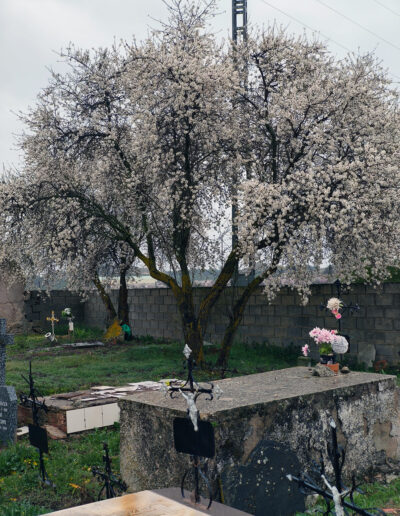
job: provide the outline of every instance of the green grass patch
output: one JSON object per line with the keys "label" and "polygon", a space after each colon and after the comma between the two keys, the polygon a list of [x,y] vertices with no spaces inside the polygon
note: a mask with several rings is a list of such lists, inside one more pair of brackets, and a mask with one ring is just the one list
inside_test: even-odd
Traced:
{"label": "green grass patch", "polygon": [[[115,344],[107,344],[103,347],[82,349],[54,348],[40,336],[16,336],[15,344],[7,348],[7,384],[15,386],[18,393],[26,391],[27,386],[21,375],[26,375],[31,361],[37,386],[43,395],[47,395],[84,389],[101,384],[122,385],[128,382],[147,380],[156,380],[167,377],[176,377],[183,378],[186,374],[182,352],[183,346],[181,342],[164,343],[146,338]],[[299,351],[295,348],[283,348],[258,344],[249,345],[237,344],[233,348],[226,376],[235,376],[249,374],[288,367],[295,365]],[[197,370],[196,375],[197,379],[219,379],[219,374],[213,369],[219,350],[219,346],[205,346],[205,359],[210,365],[210,372]]]}
{"label": "green grass patch", "polygon": [[0,498],[1,516],[35,516],[68,507],[90,503],[96,501],[101,486],[91,472],[91,467],[95,465],[103,469],[103,452],[102,445],[104,441],[108,442],[114,472],[119,473],[119,431],[116,424],[115,428],[98,430],[59,441],[49,441],[49,456],[45,456],[45,465],[51,481],[55,484],[55,488],[41,485],[39,478],[38,461],[38,452],[24,439],[19,443],[1,451],[0,456]]}

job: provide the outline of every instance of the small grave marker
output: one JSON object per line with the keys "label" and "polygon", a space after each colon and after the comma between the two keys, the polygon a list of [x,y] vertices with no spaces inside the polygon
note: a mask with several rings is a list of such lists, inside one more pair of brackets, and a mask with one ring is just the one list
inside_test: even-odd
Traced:
{"label": "small grave marker", "polygon": [[9,386],[5,386],[6,349],[7,345],[14,344],[13,335],[7,334],[6,327],[6,319],[0,319],[0,444],[6,445],[13,441],[14,443],[17,427],[17,397],[14,387]]}
{"label": "small grave marker", "polygon": [[29,424],[29,439],[32,446],[36,447],[39,453],[39,462],[40,478],[43,483],[49,486],[53,486],[52,482],[50,481],[45,468],[43,456],[43,453],[48,453],[48,439],[46,430],[39,425],[39,411],[42,410],[47,412],[48,408],[44,401],[39,401],[38,396],[42,397],[35,386],[32,373],[32,365],[29,361],[29,378],[22,376],[29,386],[29,396],[22,394],[20,397],[22,405],[30,407],[32,411],[32,416],[33,424]]}
{"label": "small grave marker", "polygon": [[127,488],[126,484],[119,478],[114,475],[112,471],[111,464],[112,461],[109,455],[108,443],[103,443],[103,448],[104,452],[103,457],[103,461],[105,465],[105,471],[101,471],[97,466],[93,466],[91,469],[94,477],[97,477],[103,484],[98,495],[98,500],[101,500],[104,491],[107,499],[116,498],[119,492],[125,492]]}
{"label": "small grave marker", "polygon": [[52,310],[51,315],[51,317],[46,317],[46,320],[50,322],[51,322],[51,332],[47,333],[46,336],[51,342],[57,342],[57,340],[55,334],[55,327],[54,323],[59,321],[60,320],[55,317],[55,313],[54,310]]}
{"label": "small grave marker", "polygon": [[285,445],[271,440],[261,440],[251,454],[244,465],[227,466],[221,473],[222,487],[226,504],[256,516],[261,516],[265,514],[270,514],[276,516],[289,516],[305,510],[304,495],[294,488],[286,477],[287,470],[298,471],[301,467],[295,453]]}

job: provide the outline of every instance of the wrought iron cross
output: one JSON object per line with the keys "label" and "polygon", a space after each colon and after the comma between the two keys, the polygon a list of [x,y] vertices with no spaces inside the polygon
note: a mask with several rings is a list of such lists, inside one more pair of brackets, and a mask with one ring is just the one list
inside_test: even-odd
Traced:
{"label": "wrought iron cross", "polygon": [[6,319],[0,319],[0,386],[5,385],[6,363],[6,346],[14,343],[14,335],[7,334],[6,325]]}
{"label": "wrought iron cross", "polygon": [[[48,453],[47,435],[46,430],[40,427],[39,422],[39,411],[42,410],[48,413],[48,408],[42,396],[35,386],[32,371],[32,365],[30,360],[29,365],[29,376],[27,379],[23,374],[22,377],[29,385],[29,396],[22,394],[20,396],[21,404],[31,408],[32,414],[33,425],[29,425],[29,431],[31,444],[37,448],[39,453],[39,463],[40,477],[43,483],[49,486],[53,486],[53,484],[49,478],[44,465],[43,453]],[[37,397],[42,397],[43,401],[39,401]]]}
{"label": "wrought iron cross", "polygon": [[209,401],[214,400],[214,395],[218,398],[222,395],[222,391],[218,385],[216,386],[211,382],[204,382],[210,386],[208,387],[202,387],[193,379],[193,370],[196,364],[192,356],[192,350],[186,343],[183,352],[186,359],[188,371],[188,376],[186,381],[181,387],[167,386],[164,385],[165,394],[169,392],[171,398],[176,398],[179,392],[185,399],[188,406],[187,413],[193,424],[195,431],[197,431],[198,427],[199,413],[196,406],[196,402],[199,396],[206,393],[209,397],[205,399]]}
{"label": "wrought iron cross", "polygon": [[[346,312],[350,315],[360,310],[360,306],[351,301],[347,304],[343,302],[340,309],[341,316],[347,313]],[[336,288],[337,293],[337,297],[341,300],[342,290],[342,284],[338,278],[333,284]],[[342,329],[342,324],[341,326],[342,318],[337,319],[338,323],[338,330],[341,335]],[[328,310],[327,306],[327,302],[320,305],[321,310]]]}
{"label": "wrought iron cross", "polygon": [[313,493],[319,494],[323,497],[326,507],[326,511],[320,511],[326,516],[332,514],[337,516],[348,514],[346,509],[350,509],[353,513],[363,516],[384,516],[384,512],[377,508],[361,508],[356,505],[353,496],[355,492],[362,493],[356,484],[354,473],[351,487],[346,487],[342,479],[342,472],[346,455],[344,449],[338,444],[337,435],[337,430],[335,422],[332,418],[330,422],[331,434],[331,442],[327,446],[328,457],[332,465],[334,473],[334,480],[328,479],[324,462],[321,455],[321,459],[319,464],[315,463],[311,474],[301,474],[299,478],[288,473],[287,477],[289,481],[293,481],[297,483],[301,492],[306,495]]}
{"label": "wrought iron cross", "polygon": [[116,477],[113,473],[111,467],[111,463],[112,461],[109,455],[108,443],[107,445],[106,441],[103,445],[104,454],[103,457],[103,461],[105,465],[105,472],[101,471],[98,467],[94,466],[91,469],[94,477],[98,477],[99,480],[105,482],[102,486],[98,495],[98,500],[101,500],[103,492],[105,491],[106,497],[108,499],[112,498],[117,497],[117,492],[116,494],[115,488],[124,493],[127,489],[127,485],[120,479]]}

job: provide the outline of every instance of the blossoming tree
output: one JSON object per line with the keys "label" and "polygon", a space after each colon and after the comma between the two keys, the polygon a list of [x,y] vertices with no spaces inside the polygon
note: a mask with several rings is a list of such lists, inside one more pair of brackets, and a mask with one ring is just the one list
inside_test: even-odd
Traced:
{"label": "blossoming tree", "polygon": [[[52,242],[54,256],[65,246],[70,247],[82,227],[90,227],[104,238],[125,243],[148,269],[151,276],[171,288],[178,305],[184,337],[199,361],[203,359],[203,341],[210,313],[234,275],[237,264],[257,263],[257,275],[237,294],[223,339],[218,364],[226,364],[234,338],[250,296],[262,285],[270,296],[281,286],[277,267],[284,267],[292,286],[307,293],[310,266],[329,259],[344,282],[356,277],[379,281],[398,257],[399,118],[397,96],[372,56],[350,57],[339,62],[332,59],[323,44],[289,36],[278,30],[266,30],[249,37],[247,44],[236,48],[219,45],[205,26],[214,4],[175,0],[170,5],[170,20],[145,42],[90,52],[69,48],[64,56],[70,67],[68,74],[53,73],[48,87],[41,92],[36,106],[24,117],[28,131],[20,140],[25,156],[25,169],[3,188],[8,221],[15,223],[23,217],[55,218],[59,239]],[[215,266],[217,260],[220,228],[224,225],[233,201],[238,215],[233,226],[237,228],[234,248],[227,252],[213,285],[206,291],[198,308],[194,305],[192,273],[195,268]]]}

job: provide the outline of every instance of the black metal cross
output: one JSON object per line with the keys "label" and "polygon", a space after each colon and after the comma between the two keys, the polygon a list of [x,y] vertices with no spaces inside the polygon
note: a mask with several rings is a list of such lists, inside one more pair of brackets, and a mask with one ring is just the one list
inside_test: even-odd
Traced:
{"label": "black metal cross", "polygon": [[116,497],[117,495],[115,491],[115,488],[124,493],[127,489],[127,485],[122,480],[118,478],[112,473],[111,464],[112,461],[109,455],[108,443],[107,445],[106,441],[103,445],[104,454],[103,457],[103,461],[105,465],[105,472],[101,471],[98,467],[94,466],[91,469],[93,475],[101,481],[105,481],[101,488],[98,495],[98,500],[101,500],[102,494],[105,489],[106,498],[108,499]]}
{"label": "black metal cross", "polygon": [[46,430],[39,425],[39,411],[42,410],[45,412],[49,411],[44,400],[39,402],[38,397],[44,398],[43,397],[34,385],[34,381],[32,373],[32,365],[30,360],[29,365],[29,375],[27,379],[23,374],[22,377],[29,386],[29,395],[21,394],[20,396],[21,404],[31,408],[33,425],[29,425],[29,436],[31,445],[38,449],[39,455],[40,478],[45,485],[53,486],[53,485],[49,478],[44,465],[43,453],[48,453],[48,443]]}
{"label": "black metal cross", "polygon": [[[340,310],[340,314],[343,315],[347,313],[350,315],[360,310],[360,306],[351,301],[347,304],[342,302]],[[336,288],[337,293],[337,297],[341,300],[342,292],[342,284],[338,278],[333,284]],[[342,320],[341,318],[337,319],[338,323],[338,328],[339,334],[341,334],[342,328],[342,323],[341,325]],[[327,302],[320,305],[321,310],[328,310],[327,306]]]}
{"label": "black metal cross", "polygon": [[[327,445],[328,457],[332,465],[334,473],[334,481],[328,479],[322,457],[319,464],[314,463],[314,467],[310,476],[304,473],[297,477],[290,474],[287,477],[289,481],[293,481],[297,483],[302,493],[306,495],[313,493],[321,495],[325,501],[326,509],[323,513],[326,516],[333,514],[349,514],[346,509],[349,509],[362,516],[376,516],[380,515],[385,516],[384,512],[377,508],[372,508],[366,509],[358,507],[355,503],[353,497],[355,492],[363,493],[358,488],[355,481],[355,476],[352,477],[352,484],[350,488],[346,488],[342,479],[342,472],[346,455],[344,449],[338,445],[336,425],[332,418],[330,423],[331,431],[331,443]],[[349,500],[345,499],[349,496]]]}
{"label": "black metal cross", "polygon": [[222,390],[211,382],[205,382],[210,387],[202,387],[193,379],[193,370],[196,364],[192,356],[192,351],[186,343],[183,352],[186,359],[188,371],[188,376],[186,382],[182,385],[177,387],[164,385],[164,390],[166,394],[169,392],[171,398],[176,398],[179,392],[184,397],[187,403],[187,419],[175,418],[174,423],[174,433],[175,449],[179,452],[189,454],[192,467],[187,470],[184,474],[181,483],[181,489],[182,497],[184,497],[184,483],[190,471],[192,471],[194,478],[194,489],[193,494],[195,503],[199,504],[201,500],[199,484],[201,478],[207,487],[209,494],[209,501],[207,509],[212,505],[212,494],[209,482],[202,470],[200,457],[212,458],[215,454],[215,444],[214,431],[210,422],[200,420],[199,412],[196,406],[196,401],[200,395],[205,394],[209,397],[205,399],[210,401],[214,399],[214,395],[218,398],[222,394]]}

